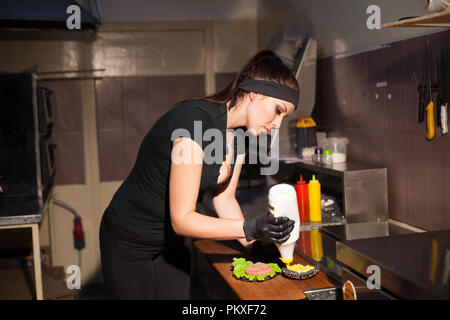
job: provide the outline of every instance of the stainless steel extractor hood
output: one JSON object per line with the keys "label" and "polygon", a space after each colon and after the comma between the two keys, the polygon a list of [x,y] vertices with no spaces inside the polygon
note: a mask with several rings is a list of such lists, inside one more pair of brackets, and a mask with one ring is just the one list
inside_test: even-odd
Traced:
{"label": "stainless steel extractor hood", "polygon": [[[303,43],[301,48],[293,58],[294,64],[291,68],[298,82],[300,91],[298,108],[288,117],[285,119],[284,123],[279,130],[279,158],[295,158],[297,155],[297,132],[296,125],[298,120],[302,117],[311,115],[315,104],[316,76],[317,50],[318,48],[316,39],[311,38],[307,38]],[[279,56],[287,66],[290,67],[286,58]]]}

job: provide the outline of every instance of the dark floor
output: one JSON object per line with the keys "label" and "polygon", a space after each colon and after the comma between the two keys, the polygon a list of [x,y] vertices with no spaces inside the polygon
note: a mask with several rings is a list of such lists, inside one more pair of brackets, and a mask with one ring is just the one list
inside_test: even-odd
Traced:
{"label": "dark floor", "polygon": [[110,299],[103,285],[104,284],[96,284],[94,285],[90,285],[85,288],[84,288],[78,292],[75,296],[75,300],[108,300]]}
{"label": "dark floor", "polygon": [[[94,285],[89,285],[84,288],[76,293],[74,299],[77,300],[111,300],[103,284],[92,284]],[[191,293],[190,300],[205,300],[209,299],[205,288],[201,284],[194,280],[194,283],[191,284]]]}

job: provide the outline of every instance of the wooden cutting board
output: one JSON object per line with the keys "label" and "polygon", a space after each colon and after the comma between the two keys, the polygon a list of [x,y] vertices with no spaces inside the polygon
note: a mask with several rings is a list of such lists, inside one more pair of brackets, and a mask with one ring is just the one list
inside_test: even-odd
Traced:
{"label": "wooden cutting board", "polygon": [[[306,280],[295,280],[286,278],[279,274],[272,279],[262,282],[248,282],[236,279],[232,274],[232,262],[234,257],[243,257],[250,261],[249,255],[242,249],[235,245],[236,241],[227,241],[199,240],[194,243],[201,253],[205,255],[214,268],[237,295],[241,300],[296,300],[307,299],[303,291],[307,290],[334,286],[330,281],[325,273],[321,271],[315,276]],[[308,264],[310,263],[301,257],[294,253],[294,259],[293,263]]]}

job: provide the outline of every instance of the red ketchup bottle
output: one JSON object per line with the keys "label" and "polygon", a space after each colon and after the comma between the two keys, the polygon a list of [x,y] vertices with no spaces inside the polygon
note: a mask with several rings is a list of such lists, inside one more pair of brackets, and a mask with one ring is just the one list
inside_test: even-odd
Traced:
{"label": "red ketchup bottle", "polygon": [[300,219],[300,222],[304,222],[309,221],[309,205],[308,188],[308,184],[302,179],[302,175],[300,175],[300,180],[296,182],[295,188],[297,196],[298,207]]}

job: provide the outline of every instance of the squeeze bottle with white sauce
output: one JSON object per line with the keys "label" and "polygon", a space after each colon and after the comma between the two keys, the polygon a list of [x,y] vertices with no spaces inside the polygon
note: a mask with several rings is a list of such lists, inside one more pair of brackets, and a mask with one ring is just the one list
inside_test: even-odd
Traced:
{"label": "squeeze bottle with white sauce", "polygon": [[281,256],[280,260],[288,265],[293,261],[293,254],[296,243],[299,237],[300,226],[300,222],[297,199],[295,188],[288,184],[279,184],[270,188],[268,197],[269,209],[271,215],[276,217],[285,216],[295,221],[294,227],[290,234],[289,238],[285,242],[276,244]]}

